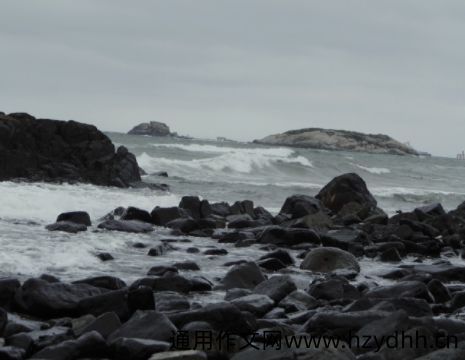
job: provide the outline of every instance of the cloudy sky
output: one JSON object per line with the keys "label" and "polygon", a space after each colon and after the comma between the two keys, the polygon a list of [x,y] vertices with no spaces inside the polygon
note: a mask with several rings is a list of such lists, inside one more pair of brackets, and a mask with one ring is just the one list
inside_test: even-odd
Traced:
{"label": "cloudy sky", "polygon": [[104,130],[126,131],[138,123],[152,120],[166,122],[176,132],[201,137],[224,136],[244,141],[286,130],[307,127],[324,127],[387,134],[435,154],[453,156],[465,147],[465,2],[458,0],[327,0],[146,0],[130,1],[108,0],[38,0],[34,1],[0,0],[0,110],[7,112],[26,111],[40,117],[77,120],[94,124]]}

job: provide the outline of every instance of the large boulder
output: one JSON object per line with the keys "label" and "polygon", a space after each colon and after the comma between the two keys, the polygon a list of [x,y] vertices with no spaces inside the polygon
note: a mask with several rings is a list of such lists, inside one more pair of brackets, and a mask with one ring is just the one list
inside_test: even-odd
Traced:
{"label": "large boulder", "polygon": [[142,123],[136,126],[128,132],[128,134],[133,135],[139,135],[160,136],[167,136],[171,135],[170,128],[165,124],[160,122],[152,121],[147,123]]}
{"label": "large boulder", "polygon": [[44,280],[38,279],[29,279],[17,290],[15,298],[16,303],[20,310],[30,315],[36,316],[40,318],[47,318],[65,316],[76,316],[79,312],[79,302],[83,299],[103,294],[109,290],[86,284],[69,284],[58,282],[54,283],[50,283]]}
{"label": "large boulder", "polygon": [[305,195],[294,195],[287,198],[281,209],[280,214],[284,214],[289,216],[290,218],[294,219],[303,217],[307,215],[315,214],[321,210],[321,206],[320,201],[313,197]]}
{"label": "large boulder", "polygon": [[225,289],[240,288],[252,289],[265,280],[265,278],[262,272],[255,262],[246,262],[234,266],[228,271],[222,281],[222,283]]}
{"label": "large boulder", "polygon": [[220,331],[238,334],[249,334],[254,330],[254,326],[244,314],[235,306],[227,302],[218,302],[220,303],[209,304],[202,308],[181,312],[174,313],[168,315],[169,319],[179,328],[181,328],[186,324],[198,321],[206,322],[212,326],[215,330]]}
{"label": "large boulder", "polygon": [[323,205],[334,212],[338,213],[345,206],[351,203],[356,203],[362,206],[371,209],[376,208],[377,202],[367,188],[365,181],[358,175],[354,173],[348,173],[337,177],[330,181],[315,197],[320,200]]}
{"label": "large boulder", "polygon": [[36,119],[28,114],[20,113],[15,113],[7,115],[0,114],[0,180],[23,179],[38,181],[44,181],[59,182],[63,181],[92,183],[97,185],[127,187],[134,183],[141,181],[138,164],[135,156],[122,146],[115,152],[115,147],[109,138],[94,126],[73,121],[64,121],[44,119]]}
{"label": "large boulder", "polygon": [[65,221],[83,225],[87,226],[91,226],[91,221],[90,217],[88,213],[84,211],[74,211],[72,212],[68,212],[59,214],[56,220],[56,222]]}
{"label": "large boulder", "polygon": [[321,247],[312,250],[308,253],[301,264],[301,269],[325,273],[333,272],[338,270],[360,272],[360,267],[355,257],[350,253],[338,248],[326,247]]}
{"label": "large boulder", "polygon": [[162,313],[155,311],[137,311],[127,322],[109,336],[108,340],[111,342],[121,338],[131,338],[144,339],[169,342],[177,329],[169,319]]}
{"label": "large boulder", "polygon": [[106,220],[98,225],[98,228],[113,231],[117,231],[133,233],[145,233],[153,231],[153,227],[147,223],[135,220]]}

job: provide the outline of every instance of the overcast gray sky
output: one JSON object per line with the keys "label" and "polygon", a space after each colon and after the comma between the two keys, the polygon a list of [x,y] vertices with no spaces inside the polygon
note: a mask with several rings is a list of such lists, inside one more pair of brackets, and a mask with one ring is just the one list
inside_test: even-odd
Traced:
{"label": "overcast gray sky", "polygon": [[318,0],[147,0],[129,1],[107,0],[0,0],[0,109],[6,112],[27,111],[36,116],[77,120],[94,124],[104,130],[127,131],[138,123],[152,120],[166,122],[176,132],[201,137],[223,136],[243,140],[249,140],[285,130],[307,127],[324,127],[387,134],[434,154],[454,156],[465,147],[465,2],[461,0]]}

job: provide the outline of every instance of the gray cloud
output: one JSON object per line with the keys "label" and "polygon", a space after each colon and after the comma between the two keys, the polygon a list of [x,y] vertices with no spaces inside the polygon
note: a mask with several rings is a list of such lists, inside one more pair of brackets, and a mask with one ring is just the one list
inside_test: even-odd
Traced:
{"label": "gray cloud", "polygon": [[444,155],[453,155],[464,147],[465,50],[463,46],[465,34],[465,5],[462,1],[404,0],[375,1],[249,0],[222,1],[214,0],[140,0],[136,2],[112,0],[45,0],[23,3],[16,0],[3,0],[0,15],[0,70],[1,78],[0,101],[2,111],[27,111],[39,116],[78,120],[93,123],[105,130],[126,131],[137,123],[150,120],[166,121],[176,132],[204,137],[224,136],[247,140],[294,128],[317,126],[389,134],[402,141],[409,141],[418,148]]}

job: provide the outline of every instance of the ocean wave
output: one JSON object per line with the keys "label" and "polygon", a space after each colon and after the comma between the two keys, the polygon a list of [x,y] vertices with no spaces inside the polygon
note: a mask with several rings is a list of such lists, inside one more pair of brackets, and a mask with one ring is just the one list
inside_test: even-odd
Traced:
{"label": "ocean wave", "polygon": [[292,150],[279,148],[273,149],[241,148],[224,148],[207,145],[194,145],[183,145],[188,148],[200,148],[209,150],[218,155],[212,157],[188,160],[183,160],[160,157],[153,157],[145,152],[137,157],[139,165],[145,170],[149,172],[174,169],[178,173],[184,173],[188,170],[204,170],[217,172],[219,171],[228,172],[247,173],[281,164],[292,164],[310,168],[314,167],[312,162],[304,156],[298,155]]}
{"label": "ocean wave", "polygon": [[0,218],[4,220],[17,220],[26,219],[46,223],[55,221],[57,215],[63,212],[80,210],[87,211],[93,219],[97,219],[119,206],[135,206],[149,211],[156,206],[173,206],[179,203],[180,197],[171,193],[161,194],[149,189],[124,189],[105,187],[83,184],[76,185],[64,184],[30,183],[0,182],[0,192],[2,196],[2,205],[0,209]]}
{"label": "ocean wave", "polygon": [[370,173],[379,175],[384,174],[390,173],[391,171],[390,169],[384,168],[371,167],[367,167],[354,163],[353,165],[361,169]]}

